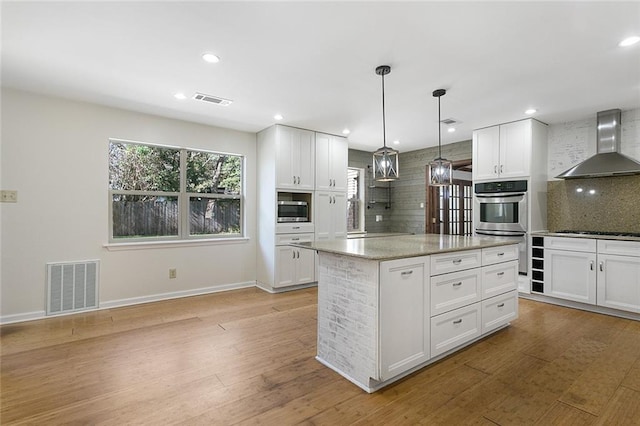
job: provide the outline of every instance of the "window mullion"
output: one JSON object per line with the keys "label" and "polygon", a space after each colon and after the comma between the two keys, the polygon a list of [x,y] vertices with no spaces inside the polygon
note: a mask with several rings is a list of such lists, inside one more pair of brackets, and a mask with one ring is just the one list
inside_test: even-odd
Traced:
{"label": "window mullion", "polygon": [[187,149],[180,149],[180,184],[179,207],[180,216],[179,225],[179,234],[181,238],[185,239],[189,237],[189,197],[186,192],[187,190]]}

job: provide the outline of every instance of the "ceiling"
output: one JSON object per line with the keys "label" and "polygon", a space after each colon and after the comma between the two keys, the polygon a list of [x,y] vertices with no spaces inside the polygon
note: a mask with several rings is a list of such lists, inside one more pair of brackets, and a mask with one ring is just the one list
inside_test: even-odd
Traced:
{"label": "ceiling", "polygon": [[[442,132],[442,144],[470,139],[472,129],[525,118],[524,111],[531,106],[539,111],[532,116],[548,124],[583,119],[609,108],[631,109],[640,107],[640,43],[624,49],[616,44],[628,35],[640,35],[640,2],[325,2],[55,2],[2,1],[2,86],[15,88],[254,133],[273,124],[276,112],[284,116],[280,123],[336,134],[350,128],[349,147],[370,151],[382,146],[381,77],[373,72],[377,65],[388,64],[393,70],[385,77],[386,141],[403,153],[438,144],[438,110],[432,91],[443,87],[448,93],[441,98],[442,119],[456,119],[456,133]],[[196,91],[235,101],[226,107],[189,99]],[[222,59],[217,65],[202,61],[202,52],[213,52]],[[174,93],[183,92],[188,98],[180,101],[174,98]]]}

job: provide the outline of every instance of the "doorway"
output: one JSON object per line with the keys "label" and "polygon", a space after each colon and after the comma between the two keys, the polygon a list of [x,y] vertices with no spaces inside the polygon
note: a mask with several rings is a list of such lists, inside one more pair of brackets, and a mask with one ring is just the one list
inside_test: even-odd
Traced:
{"label": "doorway", "polygon": [[448,186],[429,186],[428,181],[428,165],[425,173],[427,207],[425,211],[425,229],[426,233],[457,235],[473,235],[472,220],[472,213],[473,197],[471,172],[472,168],[472,159],[452,161],[453,175],[452,184]]}

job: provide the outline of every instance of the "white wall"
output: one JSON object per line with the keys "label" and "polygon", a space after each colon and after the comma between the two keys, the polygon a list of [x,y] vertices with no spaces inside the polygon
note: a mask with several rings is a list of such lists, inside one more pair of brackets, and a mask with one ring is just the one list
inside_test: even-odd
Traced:
{"label": "white wall", "polygon": [[[45,304],[45,264],[49,262],[97,259],[101,260],[100,279],[100,302],[102,306],[111,306],[239,286],[255,284],[256,270],[256,134],[234,131],[89,104],[43,96],[2,88],[2,129],[0,181],[3,189],[18,190],[18,204],[0,204],[1,244],[0,321],[5,322],[44,316]],[[245,230],[248,241],[215,245],[110,251],[102,246],[108,241],[108,138],[116,138],[238,153],[246,156]],[[177,268],[179,278],[168,280],[168,268]]]}
{"label": "white wall", "polygon": [[[596,140],[597,111],[589,117],[582,120],[549,125],[548,133],[548,180],[554,180],[554,177],[597,153]],[[637,161],[640,161],[640,108],[622,111],[621,120],[622,124],[621,135],[621,152]]]}

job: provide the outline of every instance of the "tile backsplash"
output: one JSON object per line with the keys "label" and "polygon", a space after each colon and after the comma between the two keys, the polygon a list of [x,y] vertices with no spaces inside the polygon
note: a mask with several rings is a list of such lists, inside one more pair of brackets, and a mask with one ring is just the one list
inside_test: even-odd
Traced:
{"label": "tile backsplash", "polygon": [[586,179],[576,179],[548,182],[547,208],[548,231],[571,230],[633,232],[640,232],[640,175],[632,176],[608,177]]}

